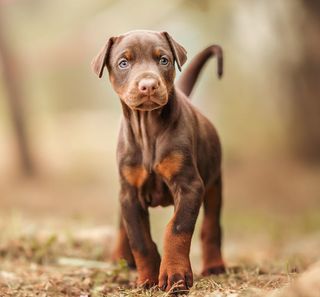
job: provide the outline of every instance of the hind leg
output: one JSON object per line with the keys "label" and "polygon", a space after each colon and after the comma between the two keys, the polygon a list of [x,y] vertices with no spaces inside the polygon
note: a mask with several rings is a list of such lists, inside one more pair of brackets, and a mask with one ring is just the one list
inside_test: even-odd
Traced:
{"label": "hind leg", "polygon": [[206,275],[224,273],[225,269],[224,263],[222,259],[221,248],[221,235],[220,216],[222,200],[222,181],[220,176],[215,183],[206,191],[204,198],[204,217],[202,225],[201,234],[202,247],[203,257],[203,267],[202,274]]}
{"label": "hind leg", "polygon": [[136,267],[134,259],[129,243],[128,237],[125,228],[124,228],[122,216],[120,216],[120,223],[117,241],[115,248],[112,255],[112,260],[114,261],[118,261],[122,259],[126,260],[127,263],[130,268],[134,268]]}

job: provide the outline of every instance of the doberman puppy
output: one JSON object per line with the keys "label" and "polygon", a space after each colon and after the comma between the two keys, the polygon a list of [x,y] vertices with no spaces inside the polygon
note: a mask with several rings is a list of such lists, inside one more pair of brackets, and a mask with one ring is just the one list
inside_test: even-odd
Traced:
{"label": "doberman puppy", "polygon": [[[218,75],[222,76],[222,49],[218,46],[211,46],[199,54],[190,64],[175,87],[174,83],[176,63],[179,70],[186,61],[186,50],[166,32],[159,32],[139,30],[110,38],[92,63],[93,69],[98,76],[102,77],[104,68],[108,68],[110,81],[122,104],[123,113],[117,149],[117,156],[121,185],[120,195],[121,211],[120,230],[114,259],[124,258],[132,266],[136,265],[138,273],[138,285],[149,287],[157,284],[163,290],[170,291],[172,287],[187,291],[193,284],[193,276],[189,256],[192,235],[201,204],[204,204],[204,218],[201,231],[203,258],[203,275],[221,273],[225,271],[221,253],[221,236],[220,219],[222,179],[221,174],[221,151],[219,139],[215,129],[208,119],[197,110],[188,99],[198,76],[207,59],[214,54],[218,57]],[[151,237],[149,220],[148,207],[165,206],[174,204],[174,215],[166,227],[162,260]]]}

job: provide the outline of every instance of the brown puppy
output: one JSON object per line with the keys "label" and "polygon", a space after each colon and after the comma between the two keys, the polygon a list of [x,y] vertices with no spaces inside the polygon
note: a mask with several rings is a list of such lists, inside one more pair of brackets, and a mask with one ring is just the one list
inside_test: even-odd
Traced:
{"label": "brown puppy", "polygon": [[[121,207],[121,215],[120,232],[114,258],[125,258],[131,266],[136,265],[138,272],[138,284],[148,287],[158,284],[161,289],[169,291],[174,284],[181,290],[186,290],[193,285],[193,278],[189,256],[191,240],[200,206],[204,203],[204,219],[201,232],[203,255],[203,275],[224,272],[224,265],[221,254],[221,239],[220,218],[222,181],[221,176],[221,151],[218,137],[213,125],[190,102],[186,96],[190,93],[202,67],[211,55],[218,54],[219,75],[222,75],[222,53],[220,47],[216,46],[209,47],[195,58],[182,76],[178,84],[179,88],[174,88],[175,62],[180,70],[187,58],[185,49],[166,32],[140,31],[133,31],[110,39],[93,62],[94,71],[100,78],[106,66],[108,70],[111,83],[121,100],[123,115],[119,136],[117,155],[121,185],[120,197]],[[172,205],[174,203],[174,215],[166,227],[162,260],[151,237],[149,221],[148,207]]]}

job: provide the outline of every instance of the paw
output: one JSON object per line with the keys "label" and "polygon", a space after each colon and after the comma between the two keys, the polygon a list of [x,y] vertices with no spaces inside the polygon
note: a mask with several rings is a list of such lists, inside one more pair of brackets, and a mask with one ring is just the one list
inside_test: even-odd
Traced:
{"label": "paw", "polygon": [[156,286],[158,283],[158,275],[150,275],[148,276],[143,276],[138,278],[137,282],[137,286],[146,289],[150,289],[152,287]]}
{"label": "paw", "polygon": [[203,269],[202,274],[204,276],[214,275],[223,274],[226,272],[224,264],[220,264],[218,265],[210,266]]}
{"label": "paw", "polygon": [[192,271],[190,266],[186,268],[177,266],[173,267],[169,267],[162,269],[159,277],[159,281],[158,285],[161,290],[177,294],[181,293],[182,294],[186,294],[192,286],[193,284],[193,276]]}

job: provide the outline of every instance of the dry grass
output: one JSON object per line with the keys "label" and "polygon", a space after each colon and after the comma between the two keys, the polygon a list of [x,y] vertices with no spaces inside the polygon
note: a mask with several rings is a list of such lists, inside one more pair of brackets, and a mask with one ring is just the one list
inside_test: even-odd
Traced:
{"label": "dry grass", "polygon": [[[117,212],[117,203],[115,181],[106,178],[98,179],[72,175],[62,180],[52,179],[10,182],[0,183],[0,296],[29,297],[39,296],[44,297],[68,296],[72,297],[135,296],[169,296],[155,288],[146,291],[133,286],[136,276],[135,271],[129,271],[124,262],[114,266],[107,261],[114,242],[115,227],[97,227],[100,223],[116,226]],[[191,252],[192,263],[195,274],[195,283],[188,296],[238,297],[243,296],[274,297],[320,297],[320,271],[320,250],[319,181],[320,171],[307,171],[299,167],[278,166],[275,173],[273,166],[264,164],[245,165],[232,165],[227,166],[226,177],[227,183],[223,216],[224,238],[224,256],[229,268],[226,275],[204,278],[199,277],[201,253],[199,246],[199,223],[197,224]],[[163,229],[172,214],[172,210],[156,210],[151,215],[153,236],[161,251]]]}
{"label": "dry grass", "polygon": [[[111,242],[114,236],[113,230],[109,228],[92,229],[85,231],[80,231],[75,228],[71,231],[67,230],[51,232],[32,229],[27,232],[23,231],[28,223],[20,220],[20,223],[6,225],[6,229],[13,228],[13,237],[7,234],[1,241],[0,250],[0,296],[13,296],[17,297],[30,296],[68,296],[81,297],[88,296],[92,297],[115,296],[169,296],[156,288],[145,290],[133,287],[136,276],[135,272],[129,270],[124,263],[113,265],[104,260],[110,251],[110,246],[106,245],[103,241]],[[268,262],[267,258],[268,248],[265,252],[265,262],[260,265],[250,263],[244,259],[240,248],[238,258],[233,256],[233,262],[238,262],[241,266],[229,267],[227,275],[202,278],[196,275],[194,287],[190,291],[189,296],[227,296],[231,297],[244,296],[268,296],[272,294],[279,294],[279,296],[292,296],[284,293],[279,289],[289,286],[288,290],[292,290],[290,286],[306,287],[303,273],[300,281],[299,273],[304,271],[309,264],[314,261],[314,255],[304,255],[296,256],[294,261],[285,262],[280,260]],[[249,244],[246,251],[250,253],[251,249],[256,249],[256,245]],[[288,247],[282,245],[281,249],[287,253]],[[300,295],[293,296],[320,296],[318,295]],[[300,282],[294,282],[298,276]],[[311,243],[311,247],[316,243]]]}

